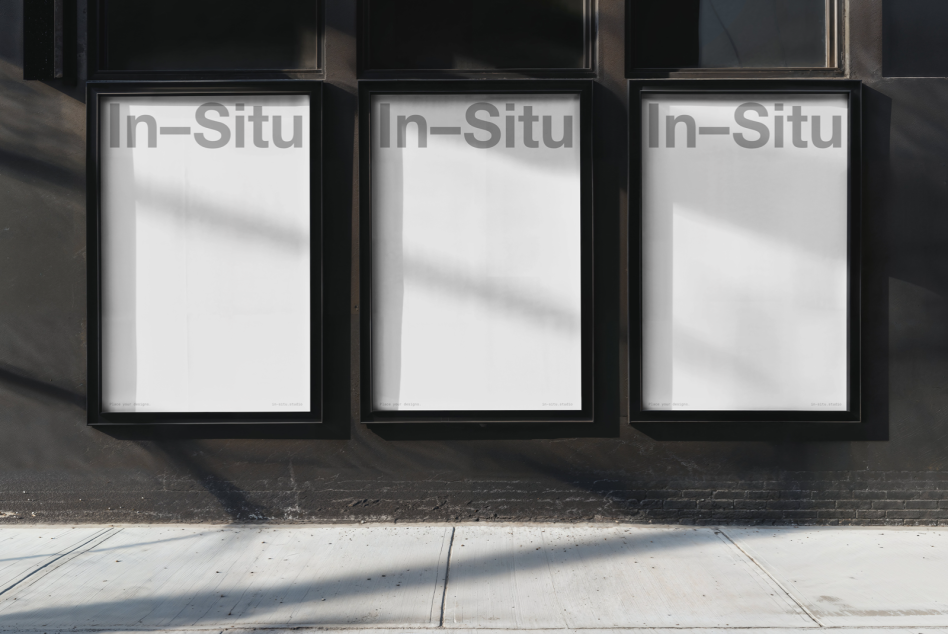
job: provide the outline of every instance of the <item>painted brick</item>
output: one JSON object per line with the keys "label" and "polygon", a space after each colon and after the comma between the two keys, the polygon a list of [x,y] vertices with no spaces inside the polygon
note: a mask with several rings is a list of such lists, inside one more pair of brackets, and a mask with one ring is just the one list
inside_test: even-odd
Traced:
{"label": "painted brick", "polygon": [[845,500],[841,500],[836,503],[836,509],[870,509],[872,503],[869,501]]}
{"label": "painted brick", "polygon": [[683,490],[680,497],[687,499],[707,499],[712,497],[713,491],[709,489],[695,489],[691,490]]}
{"label": "painted brick", "polygon": [[948,519],[948,510],[921,510],[919,517],[920,519],[933,520],[939,520]]}
{"label": "painted brick", "polygon": [[779,498],[779,491],[774,490],[770,491],[764,490],[752,490],[745,492],[745,498],[749,500],[774,500]]}
{"label": "painted brick", "polygon": [[733,502],[729,500],[706,500],[697,502],[697,507],[700,509],[728,509],[733,508]]}
{"label": "painted brick", "polygon": [[882,500],[886,499],[886,493],[883,491],[859,490],[853,490],[853,499],[862,500]]}
{"label": "painted brick", "polygon": [[779,498],[783,500],[798,500],[810,498],[812,494],[810,491],[804,490],[781,490],[779,493]]}
{"label": "painted brick", "polygon": [[855,512],[851,510],[819,510],[817,516],[821,519],[849,519],[855,516]]}
{"label": "painted brick", "polygon": [[713,513],[712,518],[716,523],[737,523],[741,524],[770,523],[780,520],[782,516],[778,513],[763,513],[749,512],[727,511],[718,511]]}
{"label": "painted brick", "polygon": [[909,500],[918,498],[919,490],[890,490],[886,492],[887,496],[887,499],[894,500]]}
{"label": "painted brick", "polygon": [[906,509],[938,509],[938,502],[931,500],[907,500],[904,507]]}
{"label": "painted brick", "polygon": [[641,500],[647,498],[646,491],[634,490],[622,490],[620,491],[613,491],[612,494],[616,498],[624,500]]}
{"label": "painted brick", "polygon": [[767,506],[770,508],[780,510],[793,510],[800,509],[801,505],[801,501],[785,500],[779,500],[777,501],[769,502]]}
{"label": "painted brick", "polygon": [[811,498],[817,500],[831,500],[835,501],[842,500],[850,500],[853,496],[853,490],[830,489],[828,490],[819,490],[811,491]]}
{"label": "painted brick", "polygon": [[907,519],[916,519],[920,518],[921,511],[897,510],[890,510],[886,512],[886,518]]}
{"label": "painted brick", "polygon": [[800,521],[801,520],[812,520],[817,518],[817,511],[811,510],[787,510],[782,513],[784,518],[787,519]]}
{"label": "painted brick", "polygon": [[925,490],[923,491],[919,491],[915,499],[922,500],[944,500],[948,499],[948,490]]}
{"label": "painted brick", "polygon": [[744,510],[765,510],[770,507],[771,503],[767,500],[736,500],[734,503],[734,508]]}
{"label": "painted brick", "polygon": [[659,519],[664,520],[676,518],[677,514],[675,511],[667,511],[656,509],[649,509],[643,512],[643,516],[652,519]]}
{"label": "painted brick", "polygon": [[740,499],[744,499],[744,491],[738,490],[719,490],[714,492],[712,497],[716,500],[723,499],[729,500]]}
{"label": "painted brick", "polygon": [[800,500],[800,509],[830,510],[837,508],[835,501],[823,500]]}

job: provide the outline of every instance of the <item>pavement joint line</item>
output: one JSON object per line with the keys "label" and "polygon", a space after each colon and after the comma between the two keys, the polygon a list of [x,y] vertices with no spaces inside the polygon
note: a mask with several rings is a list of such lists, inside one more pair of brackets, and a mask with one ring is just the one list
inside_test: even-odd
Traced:
{"label": "pavement joint line", "polygon": [[775,584],[802,610],[821,628],[825,627],[814,614],[805,606],[803,602],[799,599],[759,562],[732,539],[725,531],[723,527],[716,527],[715,531],[721,535],[736,548],[766,575]]}
{"label": "pavement joint line", "polygon": [[[363,624],[350,626],[288,625],[237,625],[221,627],[200,627],[144,628],[105,626],[101,627],[81,627],[65,629],[47,628],[14,628],[0,627],[0,633],[11,633],[78,634],[82,632],[119,634],[124,632],[182,634],[186,632],[217,632],[221,634],[251,632],[410,632],[442,629],[437,627],[397,626],[390,625],[368,626]],[[614,632],[628,634],[675,631],[685,634],[689,632],[774,632],[778,634],[806,634],[815,630],[811,627],[758,626],[733,627],[670,626],[649,627],[569,627],[521,628],[451,628],[443,631],[453,631],[459,634],[472,634],[482,632],[509,633],[524,632]],[[853,625],[831,625],[823,628],[827,631],[858,634],[873,634],[877,632],[890,632],[912,634],[942,634],[948,631],[948,627],[940,625],[915,627],[904,625],[874,625],[869,627]]]}
{"label": "pavement joint line", "polygon": [[445,610],[449,576],[450,572],[451,558],[453,551],[453,544],[456,531],[456,527],[452,526],[445,568],[445,575],[442,590],[442,596],[439,621],[438,625],[439,629],[444,627],[444,622]]}
{"label": "pavement joint line", "polygon": [[[88,539],[70,549],[60,553],[42,565],[33,569],[0,591],[0,597],[18,586],[38,573],[43,573],[32,581],[30,585],[62,565],[97,546],[123,530],[122,528],[108,527],[94,534]],[[88,548],[83,549],[87,544]]]}

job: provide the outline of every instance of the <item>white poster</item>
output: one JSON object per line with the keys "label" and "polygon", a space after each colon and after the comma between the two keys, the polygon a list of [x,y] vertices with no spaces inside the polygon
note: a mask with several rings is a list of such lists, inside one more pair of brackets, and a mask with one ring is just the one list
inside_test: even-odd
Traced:
{"label": "white poster", "polygon": [[310,137],[309,96],[229,96],[121,96],[102,99],[100,112],[101,208],[102,405],[103,412],[295,412],[310,411]]}
{"label": "white poster", "polygon": [[372,405],[378,410],[581,410],[581,244],[580,103],[578,95],[437,95],[405,94],[372,97]]}
{"label": "white poster", "polygon": [[643,408],[650,410],[847,410],[848,342],[847,190],[849,162],[848,105],[846,95],[742,94],[671,95],[657,94],[643,98],[642,120],[643,192]]}

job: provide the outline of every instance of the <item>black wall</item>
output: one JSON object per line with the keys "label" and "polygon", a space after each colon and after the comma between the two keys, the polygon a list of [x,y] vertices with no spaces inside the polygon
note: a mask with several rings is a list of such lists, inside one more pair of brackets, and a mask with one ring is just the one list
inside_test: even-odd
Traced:
{"label": "black wall", "polygon": [[[843,429],[753,427],[630,427],[625,420],[627,311],[624,302],[627,215],[625,1],[599,0],[599,75],[596,81],[596,247],[614,260],[613,271],[598,271],[597,293],[612,293],[601,322],[607,330],[597,354],[598,419],[585,438],[569,438],[550,428],[369,428],[358,422],[358,225],[355,4],[352,0],[326,0],[326,223],[337,244],[328,284],[332,290],[349,289],[350,304],[328,306],[328,413],[334,430],[303,433],[337,438],[294,438],[285,433],[192,430],[103,432],[85,425],[85,86],[22,80],[21,3],[0,3],[0,513],[0,522],[111,522],[293,520],[625,520],[673,523],[948,523],[948,107],[948,78],[884,77],[930,67],[924,38],[904,38],[904,24],[948,25],[948,2],[927,2],[930,17],[892,16],[894,0],[850,0],[847,7],[850,76],[866,83],[865,126],[865,424]],[[86,7],[80,2],[80,32],[84,32]],[[898,20],[899,32],[885,32],[886,25]]]}

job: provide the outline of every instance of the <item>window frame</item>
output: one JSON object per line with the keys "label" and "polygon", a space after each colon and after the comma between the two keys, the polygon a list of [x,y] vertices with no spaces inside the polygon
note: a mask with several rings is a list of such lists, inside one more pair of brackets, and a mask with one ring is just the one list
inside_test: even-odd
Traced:
{"label": "window frame", "polygon": [[[322,82],[286,80],[262,82],[233,81],[211,82],[111,82],[91,81],[87,83],[86,187],[87,219],[86,235],[87,255],[87,422],[88,426],[212,424],[303,424],[322,423],[325,399],[323,358],[324,338],[323,258],[324,254],[322,196],[322,117],[323,109]],[[308,95],[310,100],[310,410],[306,412],[102,412],[101,287],[102,262],[100,188],[102,176],[99,147],[100,126],[99,115],[101,98],[118,96],[290,95]]]}
{"label": "window frame", "polygon": [[[630,80],[629,85],[629,179],[631,195],[629,201],[629,258],[630,272],[628,282],[629,340],[629,424],[656,423],[862,423],[862,337],[861,333],[862,287],[861,200],[862,144],[862,82],[853,80],[775,81],[746,81]],[[642,121],[642,96],[648,94],[846,94],[850,103],[848,137],[850,141],[848,181],[848,314],[847,318],[848,384],[848,406],[846,411],[726,410],[645,410],[642,402],[643,358],[643,322],[642,318],[643,252]]]}
{"label": "window frame", "polygon": [[[409,82],[387,81],[361,81],[359,94],[360,202],[359,216],[360,318],[361,346],[361,423],[592,423],[594,419],[594,341],[593,264],[594,260],[593,231],[592,81],[573,80],[569,81],[423,81]],[[580,102],[581,201],[580,205],[581,281],[581,377],[582,410],[480,410],[378,411],[373,409],[372,388],[372,204],[371,101],[374,94],[500,94],[522,94],[579,94]]]}
{"label": "window frame", "polygon": [[845,58],[844,54],[845,32],[845,3],[841,0],[826,0],[827,35],[827,62],[833,61],[832,65],[816,67],[713,67],[709,68],[693,67],[636,67],[632,42],[635,36],[633,4],[639,0],[626,0],[626,16],[625,33],[626,53],[625,58],[627,78],[725,78],[755,79],[760,78],[788,78],[841,77],[845,75]]}
{"label": "window frame", "polygon": [[163,80],[204,80],[219,79],[223,80],[284,79],[309,80],[325,78],[325,0],[313,0],[316,10],[316,67],[312,69],[217,69],[195,70],[168,69],[164,70],[111,70],[104,67],[101,57],[106,46],[105,38],[107,29],[106,15],[102,5],[107,0],[90,0],[88,8],[88,31],[87,76],[90,81],[110,80],[136,80],[140,81]]}

